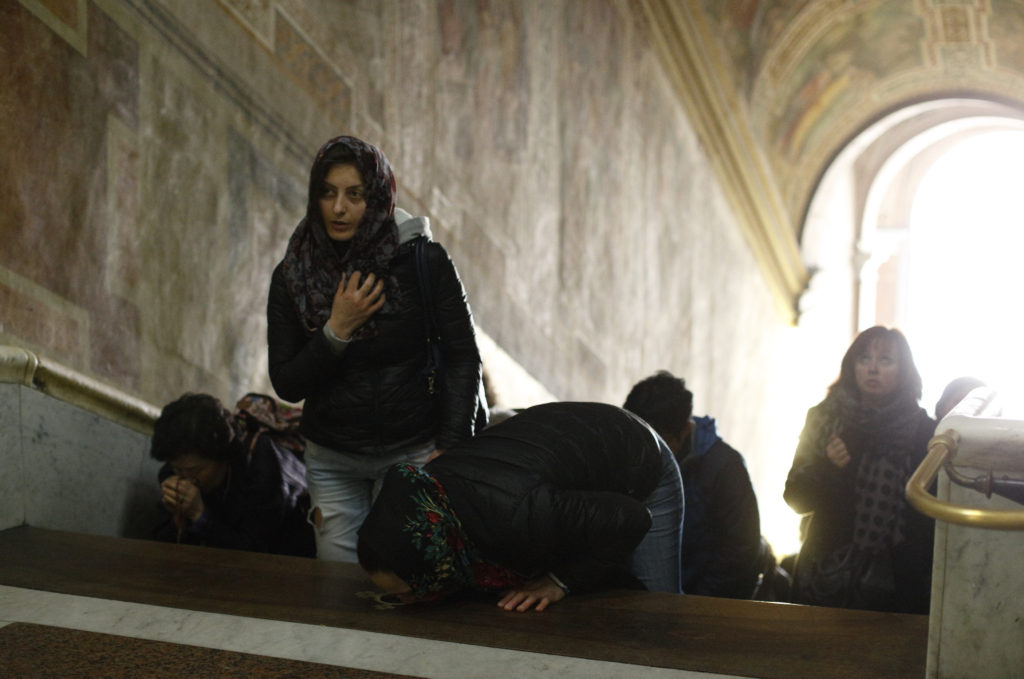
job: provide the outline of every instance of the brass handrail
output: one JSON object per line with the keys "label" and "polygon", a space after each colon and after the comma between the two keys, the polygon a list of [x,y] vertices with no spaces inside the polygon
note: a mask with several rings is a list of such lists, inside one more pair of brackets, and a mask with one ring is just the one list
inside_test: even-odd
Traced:
{"label": "brass handrail", "polygon": [[142,400],[26,349],[0,344],[0,383],[19,384],[36,389],[53,397],[97,414],[147,435],[151,435],[154,422],[160,413],[160,409]]}
{"label": "brass handrail", "polygon": [[928,490],[936,478],[940,469],[952,460],[956,453],[960,438],[955,430],[950,429],[943,433],[935,435],[929,442],[927,455],[908,481],[906,488],[906,496],[910,504],[919,511],[933,518],[953,523],[981,528],[1008,530],[1024,530],[1024,510],[998,510],[982,509],[949,503],[934,497]]}

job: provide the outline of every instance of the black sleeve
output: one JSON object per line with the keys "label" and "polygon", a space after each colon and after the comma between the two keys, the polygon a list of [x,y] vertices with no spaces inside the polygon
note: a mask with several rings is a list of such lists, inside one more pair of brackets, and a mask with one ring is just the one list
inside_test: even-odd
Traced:
{"label": "black sleeve", "polygon": [[481,379],[481,359],[477,345],[471,312],[461,280],[452,261],[440,244],[430,243],[428,247],[428,264],[434,285],[433,290],[442,345],[444,376],[443,404],[438,432],[435,440],[438,448],[446,449],[472,436]]}
{"label": "black sleeve", "polygon": [[201,542],[209,546],[262,552],[269,550],[282,526],[287,507],[280,463],[272,441],[266,436],[259,436],[246,468],[236,465],[233,469],[231,483],[222,512],[207,512],[197,525],[193,524],[189,530],[198,534]]}
{"label": "black sleeve", "polygon": [[932,438],[936,433],[936,429],[938,422],[923,412],[915,434],[914,450],[912,457],[914,470],[926,458],[928,451],[928,446]]}
{"label": "black sleeve", "polygon": [[158,471],[157,505],[159,509],[160,520],[151,532],[150,537],[155,540],[165,542],[178,542],[178,537],[177,527],[174,522],[172,513],[166,508],[160,499],[162,495],[162,485],[165,480],[174,474],[173,470],[169,462],[163,463]]}
{"label": "black sleeve", "polygon": [[277,395],[283,400],[295,403],[303,400],[320,386],[336,377],[336,369],[344,357],[333,354],[327,339],[320,330],[310,334],[301,323],[293,302],[287,290],[279,265],[273,272],[268,299],[267,310],[268,325],[267,329],[269,377]]}
{"label": "black sleeve", "polygon": [[855,465],[851,464],[842,470],[830,462],[825,455],[825,437],[823,430],[827,425],[821,411],[813,407],[808,413],[790,471],[785,484],[784,499],[790,507],[800,514],[807,514],[823,507],[828,507],[836,504],[837,497],[844,497],[852,493],[852,480],[848,474]]}

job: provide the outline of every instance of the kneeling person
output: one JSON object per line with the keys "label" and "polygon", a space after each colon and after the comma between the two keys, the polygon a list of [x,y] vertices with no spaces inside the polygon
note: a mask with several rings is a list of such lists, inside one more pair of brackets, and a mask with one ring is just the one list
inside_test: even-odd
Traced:
{"label": "kneeling person", "polygon": [[677,465],[670,451],[648,425],[632,414],[608,404],[563,402],[531,407],[450,449],[421,469],[399,464],[387,471],[381,491],[359,533],[358,560],[379,587],[407,601],[436,600],[460,591],[503,592],[498,605],[508,610],[543,609],[567,595],[609,587],[633,587],[680,593],[679,560],[683,508],[682,485]]}
{"label": "kneeling person", "polygon": [[162,506],[171,514],[156,530],[154,536],[158,540],[216,547],[302,556],[316,556],[313,531],[305,516],[309,506],[303,462],[291,452],[276,444],[270,435],[260,433],[249,446],[243,444],[240,425],[215,397],[205,394],[187,394],[164,407],[155,424],[151,445],[151,457],[165,463],[159,473]]}

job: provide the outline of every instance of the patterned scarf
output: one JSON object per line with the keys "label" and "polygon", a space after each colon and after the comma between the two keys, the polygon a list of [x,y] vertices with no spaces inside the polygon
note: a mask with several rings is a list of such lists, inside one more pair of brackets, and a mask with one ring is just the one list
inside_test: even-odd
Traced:
{"label": "patterned scarf", "polygon": [[[388,161],[381,151],[374,146],[353,137],[342,136],[330,140],[321,147],[311,168],[306,216],[300,222],[290,238],[282,264],[285,283],[299,317],[308,331],[313,332],[321,328],[330,316],[334,296],[343,274],[360,271],[363,278],[370,273],[384,280],[387,300],[383,308],[387,312],[400,300],[396,282],[389,272],[389,265],[399,246],[398,230],[393,216],[396,192],[396,183]],[[322,217],[320,206],[324,178],[334,163],[326,154],[340,146],[353,154],[365,188],[366,209],[353,238],[347,243],[336,243],[328,237]],[[372,318],[354,333],[353,338],[359,339],[376,336],[376,327]]]}
{"label": "patterned scarf", "polygon": [[904,496],[905,485],[914,469],[914,448],[917,430],[923,411],[912,399],[897,400],[876,408],[863,407],[856,397],[839,388],[825,399],[826,406],[835,427],[834,432],[844,440],[855,459],[860,455],[855,480],[855,514],[852,540],[858,545],[873,552],[905,541],[907,503]]}
{"label": "patterned scarf", "polygon": [[409,464],[399,464],[389,469],[373,507],[359,532],[359,537],[394,564],[394,573],[410,585],[419,601],[438,599],[460,590],[499,591],[523,584],[525,578],[509,569],[484,559],[467,536],[459,519],[450,505],[446,491],[437,480],[425,471]]}

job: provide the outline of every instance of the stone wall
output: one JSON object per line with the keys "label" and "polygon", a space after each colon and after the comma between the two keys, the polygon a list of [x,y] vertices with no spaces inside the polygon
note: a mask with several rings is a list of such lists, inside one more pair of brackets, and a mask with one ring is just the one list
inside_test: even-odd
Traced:
{"label": "stone wall", "polygon": [[397,173],[400,206],[431,217],[436,238],[446,246],[462,273],[479,329],[555,398],[622,402],[632,382],[661,367],[686,376],[697,397],[697,411],[717,416],[724,437],[746,454],[763,502],[777,502],[793,445],[775,426],[777,406],[768,396],[785,327],[693,132],[650,46],[650,29],[634,3],[616,0],[534,2],[222,0],[14,0],[0,4],[0,53],[8,67],[0,71],[0,239],[0,341],[34,350],[158,405],[187,390],[206,390],[230,402],[248,390],[267,391],[264,311],[270,274],[303,210],[307,168],[321,142],[339,133],[355,134],[383,147]]}
{"label": "stone wall", "polygon": [[113,536],[147,537],[163,518],[159,505],[157,478],[159,463],[149,458],[149,437],[114,421],[26,386],[0,381],[0,530],[23,524],[52,529]]}

